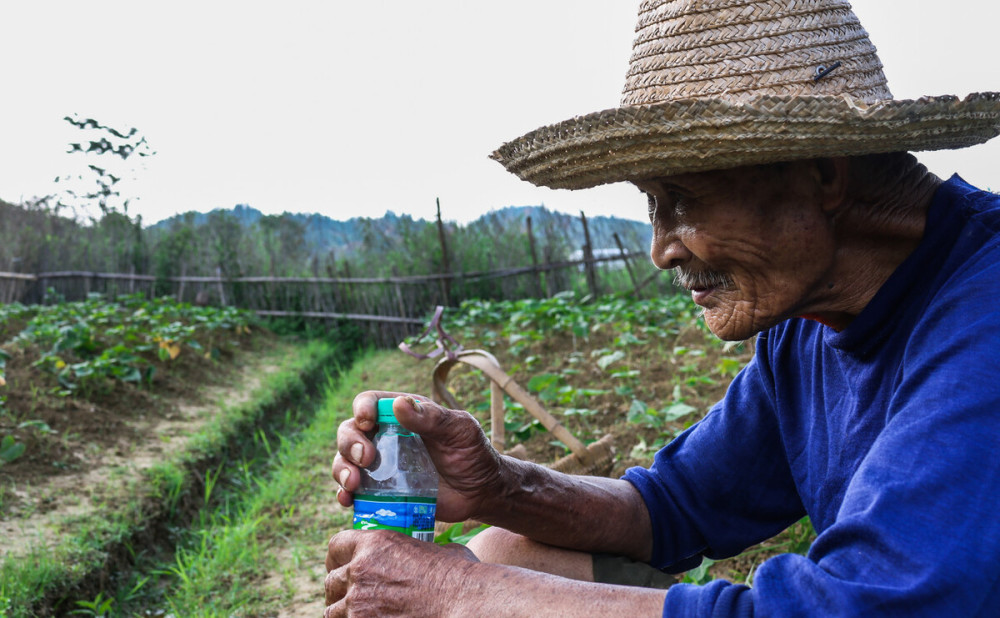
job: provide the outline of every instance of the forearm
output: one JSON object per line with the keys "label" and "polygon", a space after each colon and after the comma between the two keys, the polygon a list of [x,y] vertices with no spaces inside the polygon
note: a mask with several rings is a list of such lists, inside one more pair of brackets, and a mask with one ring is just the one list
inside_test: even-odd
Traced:
{"label": "forearm", "polygon": [[448,603],[448,615],[459,616],[483,615],[496,616],[565,616],[570,617],[627,615],[633,618],[662,616],[665,596],[665,590],[584,582],[519,568],[485,563],[477,563],[468,567],[455,603]]}
{"label": "forearm", "polygon": [[645,561],[650,558],[652,541],[651,526],[647,508],[638,491],[628,482],[617,479],[563,474],[532,463],[504,457],[501,463],[503,480],[500,491],[483,508],[476,518],[546,544],[582,551],[614,553]]}

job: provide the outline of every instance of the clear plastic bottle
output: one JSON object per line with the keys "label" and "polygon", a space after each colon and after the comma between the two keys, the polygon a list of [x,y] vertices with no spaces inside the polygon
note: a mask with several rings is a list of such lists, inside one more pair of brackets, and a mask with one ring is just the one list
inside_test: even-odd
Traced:
{"label": "clear plastic bottle", "polygon": [[393,398],[385,398],[378,401],[378,428],[373,440],[377,455],[370,467],[361,469],[361,484],[354,497],[354,529],[386,529],[395,530],[421,540],[433,541],[438,481],[437,472],[420,437],[401,426],[392,411]]}

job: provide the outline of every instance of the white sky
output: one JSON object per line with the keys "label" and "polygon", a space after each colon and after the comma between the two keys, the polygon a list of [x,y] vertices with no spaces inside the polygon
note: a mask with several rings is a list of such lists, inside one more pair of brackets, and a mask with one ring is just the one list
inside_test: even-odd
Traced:
{"label": "white sky", "polygon": [[[638,0],[506,0],[499,2],[449,0],[181,1],[176,2],[0,0],[0,198],[13,203],[57,190],[52,178],[80,171],[83,157],[63,154],[80,132],[61,119],[74,113],[115,127],[136,126],[156,151],[135,184],[122,190],[139,198],[129,209],[150,223],[186,210],[206,211],[246,203],[267,213],[319,212],[338,219],[382,215],[387,209],[431,220],[439,196],[444,219],[464,222],[503,206],[540,204],[566,213],[613,214],[643,220],[646,204],[627,184],[573,192],[535,188],[509,174],[486,156],[502,143],[544,124],[616,106],[628,63]],[[891,88],[896,98],[1000,90],[995,43],[1000,4],[978,0],[888,2],[884,0],[856,0],[853,6],[880,53]],[[1000,139],[970,149],[919,155],[937,174],[947,176],[956,171],[978,186],[1000,190]]]}

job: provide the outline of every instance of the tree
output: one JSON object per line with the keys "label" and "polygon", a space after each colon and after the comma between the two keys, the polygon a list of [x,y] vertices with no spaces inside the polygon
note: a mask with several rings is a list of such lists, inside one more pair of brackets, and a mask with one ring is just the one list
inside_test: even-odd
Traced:
{"label": "tree", "polygon": [[269,273],[272,277],[277,276],[299,276],[305,272],[308,257],[305,240],[305,224],[295,219],[286,213],[282,215],[266,215],[258,220],[256,226],[260,233],[269,263]]}
{"label": "tree", "polygon": [[68,153],[80,153],[88,158],[86,170],[80,174],[58,177],[56,181],[68,185],[59,201],[71,209],[89,211],[89,207],[96,204],[102,216],[116,211],[127,216],[131,197],[122,197],[119,184],[127,176],[134,177],[140,164],[138,160],[154,155],[146,139],[134,127],[121,130],[102,124],[93,118],[80,119],[74,115],[63,118],[68,122],[85,133],[85,138],[79,142],[70,143]]}

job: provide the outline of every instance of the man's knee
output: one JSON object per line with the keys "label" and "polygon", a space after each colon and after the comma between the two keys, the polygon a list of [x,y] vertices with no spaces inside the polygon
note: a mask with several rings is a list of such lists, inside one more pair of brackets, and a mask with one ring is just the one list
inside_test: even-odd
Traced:
{"label": "man's knee", "polygon": [[477,534],[467,545],[481,561],[520,567],[584,581],[595,581],[612,584],[665,589],[676,583],[676,577],[646,564],[624,557],[573,551],[546,545],[501,528],[490,527]]}
{"label": "man's knee", "polygon": [[522,536],[498,527],[490,527],[481,531],[468,542],[467,547],[483,562],[521,566],[517,561],[517,557],[524,554],[524,545],[532,542]]}
{"label": "man's knee", "polygon": [[501,528],[492,527],[484,530],[471,539],[467,546],[481,561],[520,567],[584,581],[593,581],[593,567],[591,554],[556,547],[537,542],[520,535]]}

